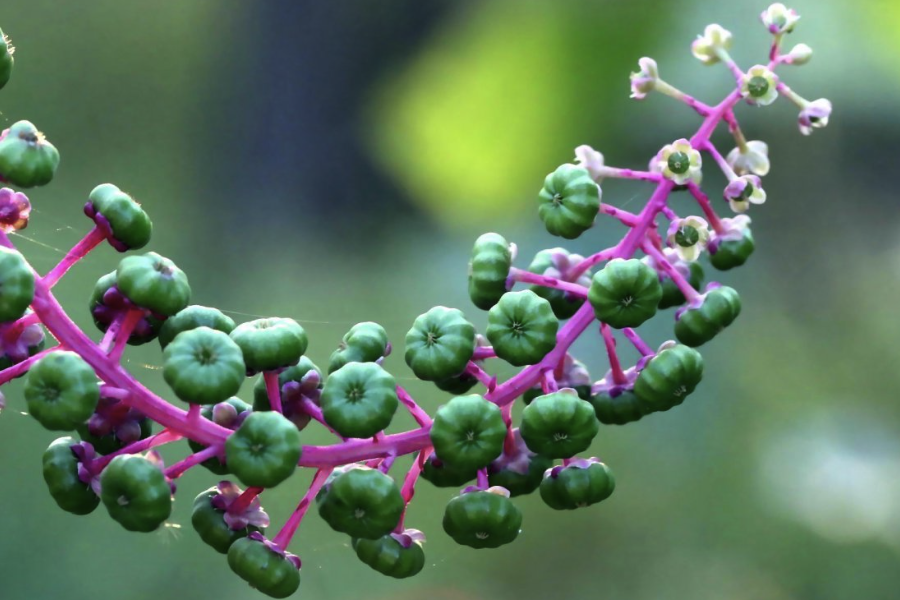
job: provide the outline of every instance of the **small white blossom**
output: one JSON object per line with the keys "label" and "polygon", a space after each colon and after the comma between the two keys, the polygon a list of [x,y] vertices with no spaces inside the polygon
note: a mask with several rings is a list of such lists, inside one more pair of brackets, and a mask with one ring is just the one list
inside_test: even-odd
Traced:
{"label": "small white blossom", "polygon": [[771,34],[776,34],[790,33],[801,17],[794,9],[788,9],[783,3],[774,3],[761,13],[760,18]]}
{"label": "small white blossom", "polygon": [[733,211],[740,213],[746,212],[749,208],[750,204],[763,204],[766,200],[766,194],[761,185],[761,181],[759,177],[754,175],[743,175],[730,182],[724,192],[724,196]]}
{"label": "small white blossom", "polygon": [[673,248],[681,260],[692,263],[698,259],[702,251],[706,248],[710,234],[707,221],[697,216],[690,216],[685,218],[675,220],[669,225],[667,240],[668,245]]}
{"label": "small white blossom", "polygon": [[732,33],[717,24],[710,24],[705,29],[703,35],[699,36],[692,44],[692,52],[695,57],[706,65],[711,65],[720,61],[719,52],[730,49],[732,42]]}
{"label": "small white blossom", "polygon": [[721,232],[712,231],[708,243],[708,248],[715,248],[724,241],[734,241],[742,239],[744,235],[744,231],[749,228],[751,221],[750,217],[745,214],[739,214],[731,218],[721,218],[720,221],[722,228]]}
{"label": "small white blossom", "polygon": [[665,146],[657,156],[657,169],[663,176],[679,185],[683,185],[694,178],[701,171],[702,161],[700,153],[692,147],[688,139],[679,139],[673,143]]}
{"label": "small white blossom", "polygon": [[767,175],[770,169],[770,162],[768,156],[768,147],[765,142],[757,140],[748,141],[743,150],[739,147],[736,147],[729,152],[726,158],[727,162],[737,175],[754,174],[759,176],[763,176]]}
{"label": "small white blossom", "polygon": [[776,88],[778,80],[775,74],[763,65],[756,65],[748,70],[742,79],[740,93],[749,103],[764,106],[771,104],[778,96],[778,92]]}
{"label": "small white blossom", "polygon": [[605,165],[603,154],[595,150],[590,145],[581,145],[575,148],[575,163],[579,166],[587,170],[592,178],[598,183],[603,180],[601,173]]}
{"label": "small white blossom", "polygon": [[801,43],[795,45],[784,57],[789,64],[794,65],[804,65],[811,59],[813,52],[812,48],[806,44]]}
{"label": "small white blossom", "polygon": [[803,135],[810,135],[813,129],[826,127],[832,110],[832,105],[829,100],[822,98],[808,103],[801,111],[798,118],[799,129]]}
{"label": "small white blossom", "polygon": [[643,57],[637,62],[640,68],[639,72],[632,73],[630,77],[632,94],[631,92],[631,98],[640,100],[645,98],[647,93],[654,89],[659,78],[657,63],[651,58]]}

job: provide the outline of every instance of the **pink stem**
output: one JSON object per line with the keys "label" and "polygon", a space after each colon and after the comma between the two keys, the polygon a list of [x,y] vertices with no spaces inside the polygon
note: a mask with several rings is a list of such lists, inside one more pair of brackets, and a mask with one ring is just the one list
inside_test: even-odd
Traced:
{"label": "pink stem", "polygon": [[508,287],[511,280],[560,290],[580,298],[586,298],[588,293],[588,289],[580,284],[572,283],[548,276],[537,274],[524,270],[512,267],[510,270],[507,287]]}
{"label": "pink stem", "polygon": [[740,85],[743,79],[744,75],[743,71],[739,68],[735,62],[729,58],[725,63],[728,68],[731,72],[737,81],[738,85]]}
{"label": "pink stem", "polygon": [[653,258],[655,264],[666,273],[675,284],[685,297],[688,302],[693,302],[699,298],[699,294],[691,285],[683,275],[675,268],[664,254],[648,243],[644,243],[641,248]]}
{"label": "pink stem", "polygon": [[99,344],[101,350],[108,353],[113,343],[127,313],[125,312],[119,312],[107,328],[102,339]]}
{"label": "pink stem", "polygon": [[465,372],[473,376],[490,391],[495,390],[497,383],[497,378],[486,373],[479,365],[472,361],[468,361]]}
{"label": "pink stem", "polygon": [[416,422],[421,427],[430,427],[432,422],[431,416],[420,407],[406,390],[402,386],[397,385],[396,390],[398,398],[400,401],[407,409]]}
{"label": "pink stem", "polygon": [[638,220],[636,215],[627,211],[617,208],[605,203],[601,203],[600,208],[600,212],[614,217],[615,218],[625,225],[630,227],[637,224]]}
{"label": "pink stem", "polygon": [[233,515],[238,515],[244,512],[265,489],[262,487],[247,487],[236,500],[229,505],[226,512]]}
{"label": "pink stem", "polygon": [[720,102],[706,118],[699,129],[690,139],[692,146],[696,149],[701,149],[702,145],[708,140],[725,113],[733,107],[741,98],[740,90],[736,89]]}
{"label": "pink stem", "polygon": [[725,232],[725,228],[718,215],[714,210],[708,197],[693,181],[687,184],[690,192],[697,201],[704,215],[716,233],[721,234]]}
{"label": "pink stem", "polygon": [[481,490],[486,490],[489,486],[487,468],[483,468],[478,470],[477,475],[477,487]]}
{"label": "pink stem", "polygon": [[711,142],[707,141],[702,145],[702,149],[710,153],[710,154],[718,165],[729,181],[733,181],[737,176],[727,161]]}
{"label": "pink stem", "polygon": [[384,473],[388,473],[394,462],[397,456],[393,454],[390,454],[383,459],[382,459],[378,467],[380,471]]}
{"label": "pink stem", "polygon": [[541,375],[541,386],[543,394],[549,394],[558,391],[559,387],[554,373],[554,369],[550,368],[543,371]]}
{"label": "pink stem", "polygon": [[577,280],[580,276],[599,263],[606,261],[614,257],[616,253],[616,247],[612,247],[596,253],[586,258],[567,271],[566,277],[570,279]]}
{"label": "pink stem", "polygon": [[322,409],[309,398],[305,396],[301,396],[300,403],[300,407],[305,413],[328,429],[332,433],[339,438],[344,439],[341,435],[336,432],[325,420],[322,411]]}
{"label": "pink stem", "polygon": [[167,429],[165,429],[158,433],[142,440],[137,441],[109,454],[95,459],[89,467],[89,470],[93,473],[99,473],[115,456],[136,454],[168,443],[180,440],[182,436]]}
{"label": "pink stem", "polygon": [[127,400],[131,393],[127,390],[108,385],[101,385],[100,391],[101,393],[101,397],[114,399],[122,401]]}
{"label": "pink stem", "polygon": [[5,330],[3,332],[4,339],[10,342],[14,342],[21,334],[25,328],[40,322],[39,316],[32,312],[5,326]]}
{"label": "pink stem", "polygon": [[622,385],[626,384],[628,380],[623,371],[616,350],[616,341],[609,326],[605,323],[601,323],[601,332],[606,349],[610,365],[613,382],[617,385]]}
{"label": "pink stem", "polygon": [[472,360],[481,360],[493,358],[496,358],[496,354],[492,347],[488,346],[478,347],[476,348],[472,357]]}
{"label": "pink stem", "polygon": [[650,356],[656,353],[648,344],[647,345],[635,330],[631,328],[625,328],[622,330],[625,337],[631,342],[642,356]]}
{"label": "pink stem", "polygon": [[281,549],[286,550],[289,544],[308,509],[316,495],[326,481],[333,469],[329,468],[322,468],[317,471],[309,488],[304,496],[281,530],[276,535],[272,542]]}
{"label": "pink stem", "polygon": [[264,380],[271,410],[279,413],[283,413],[281,393],[279,382],[279,376],[277,372],[273,371],[267,371],[263,373]]}
{"label": "pink stem", "polygon": [[119,329],[116,333],[115,343],[109,353],[109,356],[112,361],[119,362],[132,332],[143,317],[143,310],[137,309],[129,309],[124,318]]}
{"label": "pink stem", "polygon": [[424,466],[424,462],[431,450],[431,447],[426,447],[419,452],[414,460],[404,479],[400,492],[405,506],[400,519],[394,530],[395,534],[404,532],[404,524],[407,508],[415,494],[415,486]]}
{"label": "pink stem", "polygon": [[653,172],[603,166],[599,168],[598,173],[600,177],[621,178],[645,181],[658,182],[661,180],[661,174]]}
{"label": "pink stem", "polygon": [[34,364],[50,353],[62,349],[58,346],[52,348],[46,349],[12,366],[0,371],[0,385],[4,384],[21,375],[28,371]]}
{"label": "pink stem", "polygon": [[106,239],[106,234],[98,227],[96,226],[69,251],[58,264],[49,271],[43,278],[43,283],[50,289],[65,275],[68,270],[84,257],[99,244]]}
{"label": "pink stem", "polygon": [[512,420],[511,415],[513,403],[511,403],[506,405],[500,410],[506,426],[506,435],[504,441],[504,454],[511,457],[516,451],[516,440],[513,431]]}
{"label": "pink stem", "polygon": [[170,479],[176,479],[189,469],[211,458],[218,456],[223,450],[223,446],[210,446],[202,450],[191,455],[169,467],[165,471],[165,476]]}

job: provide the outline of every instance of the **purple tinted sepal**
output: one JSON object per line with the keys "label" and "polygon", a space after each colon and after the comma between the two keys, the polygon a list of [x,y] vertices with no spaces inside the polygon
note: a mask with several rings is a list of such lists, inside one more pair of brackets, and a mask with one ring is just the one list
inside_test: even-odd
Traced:
{"label": "purple tinted sepal", "polygon": [[402,533],[395,532],[390,534],[389,535],[401,545],[404,549],[408,549],[415,543],[421,546],[426,542],[426,537],[424,533],[419,530],[413,529],[404,529]]}
{"label": "purple tinted sepal", "polygon": [[262,509],[258,496],[254,498],[247,507],[240,513],[229,512],[229,508],[242,494],[241,488],[228,480],[222,480],[217,485],[218,493],[210,499],[213,507],[224,512],[224,521],[231,529],[236,530],[244,529],[248,526],[254,526],[260,528],[267,528],[270,523],[269,515]]}
{"label": "purple tinted sepal", "polygon": [[276,544],[268,539],[262,534],[258,532],[251,532],[247,537],[252,540],[262,543],[265,547],[274,553],[288,560],[299,570],[302,564],[299,557],[286,551]]}

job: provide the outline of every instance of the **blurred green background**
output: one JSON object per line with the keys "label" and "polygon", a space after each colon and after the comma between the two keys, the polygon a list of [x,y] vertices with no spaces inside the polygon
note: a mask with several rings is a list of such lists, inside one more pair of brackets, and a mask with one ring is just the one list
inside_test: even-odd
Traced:
{"label": "blurred green background", "polygon": [[[196,302],[219,306],[240,321],[262,315],[292,316],[308,329],[312,360],[322,364],[350,325],[368,319],[383,323],[398,349],[414,317],[436,303],[457,306],[482,325],[464,290],[471,241],[483,231],[498,231],[519,244],[521,261],[560,242],[542,230],[533,202],[544,177],[585,142],[605,153],[608,164],[642,168],[660,146],[693,131],[697,117],[665,97],[630,102],[628,76],[642,55],[655,57],[666,80],[711,103],[726,93],[731,79],[722,67],[704,67],[690,56],[689,43],[707,23],[718,22],[735,33],[734,57],[745,67],[764,61],[769,39],[757,17],[767,4],[760,0],[387,1],[300,2],[95,0],[76,2],[7,0],[0,10],[0,25],[18,47],[14,77],[0,97],[0,120],[5,125],[23,118],[34,121],[61,150],[62,164],[53,185],[29,194],[35,207],[31,225],[15,240],[40,271],[48,270],[89,228],[80,210],[92,186],[110,180],[139,198],[155,222],[153,249],[174,259],[190,276]],[[358,561],[347,543],[311,513],[291,547],[304,560],[302,594],[309,598],[703,600],[829,600],[897,598],[900,581],[900,377],[896,299],[900,293],[899,215],[893,174],[900,146],[899,3],[797,0],[803,19],[786,43],[807,42],[817,52],[810,65],[781,71],[788,84],[807,98],[829,97],[836,108],[830,127],[804,139],[796,130],[797,109],[783,98],[765,110],[742,106],[737,113],[749,138],[768,141],[773,168],[766,180],[769,202],[752,210],[757,251],[744,270],[715,277],[740,289],[746,309],[734,326],[705,348],[706,380],[684,406],[622,428],[604,427],[591,450],[617,473],[618,491],[604,504],[572,513],[554,513],[533,496],[517,502],[526,515],[522,535],[511,547],[480,552],[450,544],[439,523],[449,493],[421,484],[407,523],[427,533],[428,566],[416,579],[399,582],[382,577]],[[24,415],[20,381],[5,389],[9,406],[0,416],[0,598],[5,599],[257,598],[189,528],[190,499],[217,479],[203,471],[182,478],[171,524],[155,535],[128,534],[99,510],[83,519],[57,509],[41,481],[40,454],[55,436]],[[94,334],[85,301],[96,278],[114,268],[120,257],[106,247],[89,256],[57,288],[76,321]],[[165,394],[156,344],[127,351],[128,366],[151,388]],[[264,497],[277,528],[302,494],[310,474],[304,472]],[[606,181],[603,200],[636,211],[650,192],[648,184]],[[399,351],[386,363],[431,412],[446,399],[431,386],[412,381]],[[584,254],[613,244],[622,228],[605,220],[568,248]],[[598,379],[605,369],[600,339],[584,339],[575,348]],[[653,346],[671,336],[671,314],[662,314],[644,329]],[[706,188],[715,199],[724,182],[707,167]],[[186,452],[181,442],[164,453],[170,461]],[[726,152],[733,144],[722,131],[714,140]],[[326,443],[328,437],[311,431],[306,443]],[[678,197],[676,211],[695,210]]]}

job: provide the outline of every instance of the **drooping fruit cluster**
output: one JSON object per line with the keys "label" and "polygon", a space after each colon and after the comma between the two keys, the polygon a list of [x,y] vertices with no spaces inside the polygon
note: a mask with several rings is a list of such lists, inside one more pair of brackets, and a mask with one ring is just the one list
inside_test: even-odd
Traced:
{"label": "drooping fruit cluster", "polygon": [[[43,472],[50,494],[63,510],[83,516],[101,505],[128,531],[153,532],[169,518],[179,475],[200,464],[218,477],[217,483],[193,497],[192,524],[201,540],[222,554],[238,576],[269,597],[286,597],[298,589],[300,560],[287,547],[312,504],[329,527],[349,537],[360,561],[395,579],[413,576],[424,568],[423,533],[405,527],[405,513],[420,476],[437,487],[463,488],[446,505],[442,528],[457,544],[492,549],[517,539],[524,516],[511,498],[537,492],[550,509],[571,510],[602,502],[612,495],[616,479],[598,458],[583,457],[605,425],[622,425],[680,405],[702,380],[703,360],[696,348],[708,343],[738,318],[742,304],[736,290],[713,282],[699,290],[705,273],[698,260],[706,250],[712,268],[725,271],[744,264],[755,248],[746,214],[721,219],[700,187],[705,152],[730,180],[723,197],[738,214],[766,199],[760,178],[770,169],[765,143],[745,140],[733,111],[738,102],[766,105],[782,94],[801,105],[800,126],[804,134],[827,123],[831,103],[804,101],[774,76],[776,65],[805,63],[810,53],[802,43],[785,55],[779,45],[799,17],[779,3],[761,15],[774,40],[768,64],[742,72],[727,54],[732,34],[713,24],[693,44],[693,54],[707,65],[723,61],[735,78],[735,89],[716,105],[705,105],[660,79],[655,61],[644,57],[630,81],[635,99],[655,90],[682,101],[703,117],[697,133],[661,148],[645,172],[606,166],[602,155],[586,145],[576,149],[576,160],[549,173],[537,197],[537,212],[550,234],[573,240],[589,231],[599,216],[611,216],[627,228],[619,243],[583,258],[557,246],[539,252],[524,270],[513,266],[517,247],[495,232],[477,238],[469,266],[468,291],[474,306],[488,313],[483,336],[460,309],[436,306],[415,319],[404,340],[404,360],[417,378],[450,395],[431,418],[396,380],[387,361],[393,347],[383,326],[367,321],[351,327],[331,356],[326,374],[305,355],[309,342],[302,326],[290,318],[266,318],[238,324],[218,309],[193,304],[188,277],[172,261],[153,252],[130,254],[97,282],[87,307],[102,337],[97,343],[75,326],[51,293],[55,283],[103,240],[123,254],[147,246],[153,227],[142,206],[114,184],[101,184],[88,194],[84,212],[94,227],[51,271],[40,276],[13,246],[7,234],[27,226],[31,204],[22,192],[0,189],[0,384],[24,375],[24,401],[30,414],[49,430],[67,432],[44,451]],[[31,123],[20,120],[0,135],[0,180],[20,189],[48,184],[58,165],[59,153]],[[278,533],[271,535],[260,495],[290,478],[298,466],[315,470],[310,487]],[[143,387],[120,363],[125,347],[155,342],[161,345],[164,378],[177,402],[171,403]],[[603,202],[600,183],[609,176],[651,182],[656,189],[637,215]],[[569,350],[574,340],[597,323],[610,368],[596,382]],[[654,350],[634,330],[659,312],[674,307],[674,338]],[[671,194],[684,190],[696,200],[703,216],[679,217],[666,203]],[[154,448],[186,438],[192,454],[166,467]],[[340,439],[328,446],[303,446],[303,430],[315,421]],[[720,123],[725,122],[737,146],[724,158],[710,139]],[[636,348],[642,359],[624,369],[616,349],[616,330]],[[523,369],[502,383],[484,370],[486,360],[498,360]],[[408,410],[419,426],[409,431],[386,434],[398,410]],[[0,88],[8,82],[14,63],[6,37],[0,45]],[[397,456],[415,455],[400,485],[389,473]],[[247,377],[256,377],[251,404],[235,397]],[[512,407],[520,399],[524,406],[518,427],[512,420]]]}

